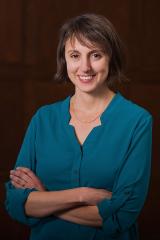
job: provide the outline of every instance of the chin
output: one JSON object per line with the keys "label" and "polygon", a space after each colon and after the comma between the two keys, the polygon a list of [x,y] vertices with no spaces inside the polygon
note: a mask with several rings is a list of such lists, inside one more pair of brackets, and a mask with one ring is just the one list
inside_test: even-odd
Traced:
{"label": "chin", "polygon": [[90,93],[96,92],[98,88],[95,86],[90,87],[92,86],[88,87],[90,86],[86,87],[88,86],[85,87],[81,87],[77,86],[77,87],[81,92]]}

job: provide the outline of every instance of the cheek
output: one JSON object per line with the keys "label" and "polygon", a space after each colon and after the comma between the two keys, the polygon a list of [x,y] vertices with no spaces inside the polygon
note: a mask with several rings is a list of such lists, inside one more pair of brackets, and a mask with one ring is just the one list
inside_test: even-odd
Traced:
{"label": "cheek", "polygon": [[96,72],[101,74],[108,75],[109,69],[108,65],[106,64],[97,64],[93,67]]}
{"label": "cheek", "polygon": [[109,60],[108,59],[104,61],[103,61],[101,65],[101,71],[107,76],[109,72]]}
{"label": "cheek", "polygon": [[75,63],[67,62],[66,66],[67,64],[67,69],[68,75],[73,73],[76,72],[77,68],[77,65]]}

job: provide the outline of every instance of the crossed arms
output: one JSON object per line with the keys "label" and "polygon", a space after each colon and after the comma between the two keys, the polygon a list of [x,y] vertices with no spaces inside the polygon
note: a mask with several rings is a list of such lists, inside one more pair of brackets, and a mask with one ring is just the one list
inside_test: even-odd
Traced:
{"label": "crossed arms", "polygon": [[40,179],[28,168],[23,167],[19,167],[14,170],[10,170],[10,178],[12,183],[14,187],[19,188],[34,188],[38,190],[30,193],[25,204],[25,212],[27,216],[36,217],[45,217],[53,214],[57,217],[65,220],[79,224],[91,226],[98,227],[102,226],[102,219],[98,211],[97,204],[104,199],[109,199],[112,197],[112,193],[106,190],[102,189],[91,188],[85,187],[81,187],[72,189],[57,191],[47,191],[44,186]]}

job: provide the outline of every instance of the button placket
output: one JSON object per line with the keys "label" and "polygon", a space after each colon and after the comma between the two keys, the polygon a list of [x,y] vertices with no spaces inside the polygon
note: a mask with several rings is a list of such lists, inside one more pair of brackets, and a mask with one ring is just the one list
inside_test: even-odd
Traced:
{"label": "button placket", "polygon": [[81,150],[79,151],[75,154],[75,157],[73,161],[73,166],[71,176],[71,183],[72,187],[79,187],[80,185],[80,167],[82,159],[82,157],[83,155]]}

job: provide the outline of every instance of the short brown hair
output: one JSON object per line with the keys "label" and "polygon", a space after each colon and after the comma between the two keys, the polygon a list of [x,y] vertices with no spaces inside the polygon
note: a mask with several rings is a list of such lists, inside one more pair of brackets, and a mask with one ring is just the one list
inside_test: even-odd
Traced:
{"label": "short brown hair", "polygon": [[107,85],[112,88],[116,82],[123,82],[125,79],[123,72],[124,68],[125,58],[124,51],[124,47],[113,25],[108,19],[103,16],[94,14],[85,14],[78,16],[69,20],[61,27],[60,32],[59,43],[57,49],[57,72],[55,76],[56,81],[60,82],[69,81],[67,70],[65,56],[65,45],[67,40],[76,37],[83,45],[87,45],[86,40],[87,40],[94,45],[98,45],[109,55],[110,59],[109,72],[107,80]]}

